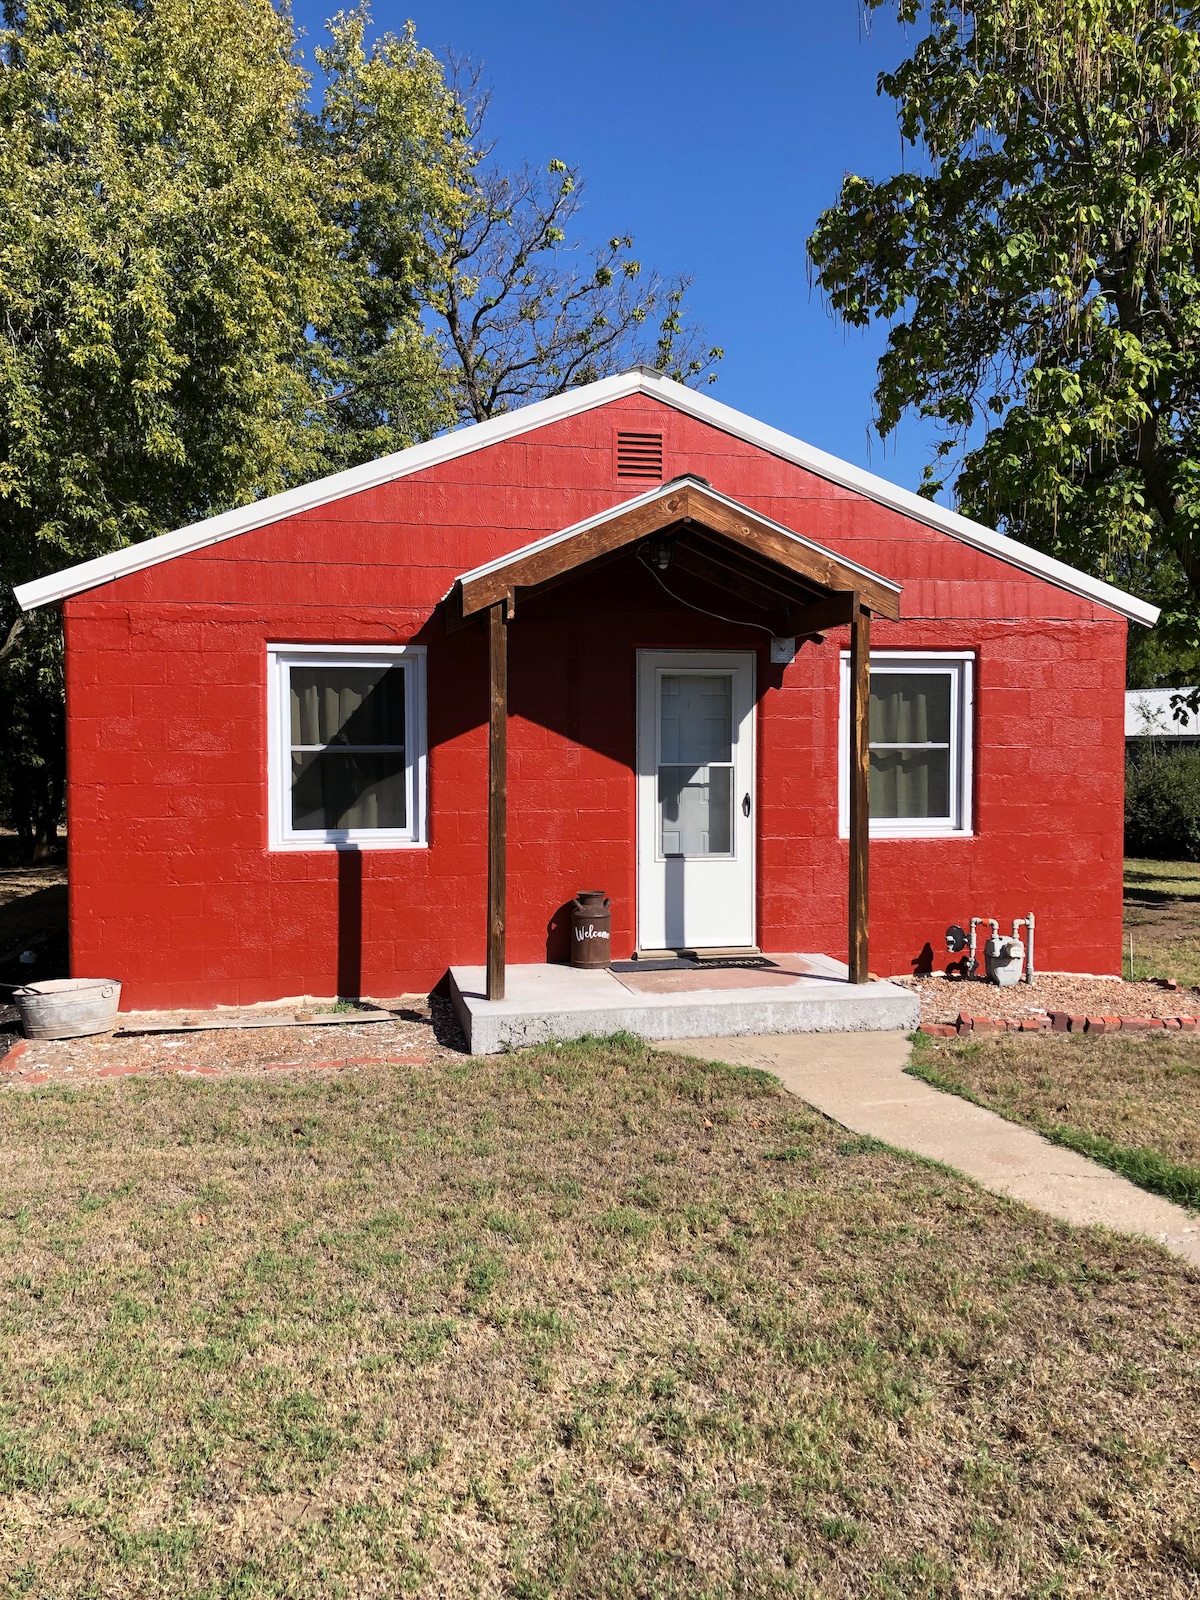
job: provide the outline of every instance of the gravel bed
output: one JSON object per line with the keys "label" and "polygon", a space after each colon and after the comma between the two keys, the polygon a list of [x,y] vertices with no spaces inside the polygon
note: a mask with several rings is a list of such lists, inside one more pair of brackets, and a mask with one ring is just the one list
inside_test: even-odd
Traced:
{"label": "gravel bed", "polygon": [[1004,987],[979,979],[903,978],[892,980],[915,991],[920,998],[922,1022],[954,1022],[960,1012],[991,1018],[1024,1018],[1055,1011],[1090,1016],[1110,1015],[1155,1017],[1200,1016],[1200,990],[1182,987],[1173,991],[1149,981],[1127,982],[1122,979],[1036,973],[1033,982]]}
{"label": "gravel bed", "polygon": [[[183,1071],[253,1073],[287,1064],[302,1068],[327,1064],[327,1070],[339,1070],[342,1064],[390,1058],[429,1060],[462,1054],[466,1046],[448,1000],[407,999],[380,1004],[393,1015],[391,1021],[357,1025],[351,1020],[339,1025],[262,1027],[120,1037],[107,1034],[72,1040],[27,1041],[16,1071],[0,1081],[18,1084],[32,1076],[81,1082],[135,1070],[150,1073],[177,1073]],[[0,1019],[0,1057],[20,1035],[19,1024]]]}

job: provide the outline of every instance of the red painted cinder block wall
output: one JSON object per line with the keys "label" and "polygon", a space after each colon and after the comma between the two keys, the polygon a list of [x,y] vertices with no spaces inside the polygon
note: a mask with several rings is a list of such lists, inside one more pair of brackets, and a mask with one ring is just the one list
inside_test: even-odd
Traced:
{"label": "red painted cinder block wall", "polygon": [[[627,499],[638,487],[615,479],[614,434],[618,426],[663,432],[666,476],[692,471],[726,494],[903,584],[902,622],[874,625],[874,647],[976,651],[974,835],[872,843],[871,967],[882,974],[910,971],[927,941],[940,954],[946,924],[975,915],[1037,915],[1039,966],[1116,973],[1120,955],[1125,620],[657,402],[637,397],[600,408],[115,581],[66,601],[72,970],[122,978],[126,1007],[243,1003],[289,995],[428,991],[451,965],[484,959],[486,873],[486,658],[481,627],[447,633],[438,604],[459,572]],[[614,897],[614,951],[627,955],[635,941],[635,649],[759,648],[757,937],[765,949],[845,952],[847,845],[837,834],[839,633],[806,645],[787,669],[769,665],[764,634],[707,619],[671,602],[631,557],[522,606],[510,631],[509,960],[542,961],[566,949],[554,916],[580,887],[602,887]],[[266,647],[269,642],[404,643],[427,645],[430,845],[406,850],[272,852],[267,848]]]}

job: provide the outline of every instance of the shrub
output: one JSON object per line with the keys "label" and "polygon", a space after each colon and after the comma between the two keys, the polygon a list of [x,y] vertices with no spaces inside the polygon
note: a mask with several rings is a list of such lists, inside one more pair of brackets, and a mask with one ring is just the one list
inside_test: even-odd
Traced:
{"label": "shrub", "polygon": [[1137,762],[1127,762],[1125,805],[1125,854],[1150,859],[1200,861],[1200,749],[1159,754],[1151,754]]}

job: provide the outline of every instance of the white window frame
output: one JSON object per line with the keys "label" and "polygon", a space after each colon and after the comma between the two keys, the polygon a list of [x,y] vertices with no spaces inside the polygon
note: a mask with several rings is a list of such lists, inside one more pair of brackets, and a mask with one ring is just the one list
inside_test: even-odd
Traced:
{"label": "white window frame", "polygon": [[[272,644],[267,647],[268,809],[270,850],[323,851],[426,847],[428,839],[425,646],[415,645],[350,645]],[[291,765],[290,670],[293,665],[405,667],[406,829],[362,829],[297,830],[291,824]]]}
{"label": "white window frame", "polygon": [[[944,672],[951,677],[950,774],[950,816],[946,818],[871,818],[870,838],[899,838],[969,836],[973,831],[973,775],[974,677],[975,651],[922,652],[895,650],[871,651],[871,672]],[[839,835],[849,837],[849,739],[850,651],[840,652],[840,704],[838,729]]]}

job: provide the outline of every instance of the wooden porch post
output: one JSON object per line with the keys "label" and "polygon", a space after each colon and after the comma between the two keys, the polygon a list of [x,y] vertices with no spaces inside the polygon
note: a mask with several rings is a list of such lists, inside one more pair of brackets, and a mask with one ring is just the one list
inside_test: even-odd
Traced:
{"label": "wooden porch post", "polygon": [[869,982],[868,927],[869,871],[869,760],[870,610],[863,607],[857,592],[852,597],[852,616],[850,632],[849,779],[849,833],[848,964],[851,983]]}
{"label": "wooden porch post", "polygon": [[506,927],[507,743],[507,602],[502,600],[488,609],[489,666],[488,893],[486,998],[500,1001],[505,995]]}

